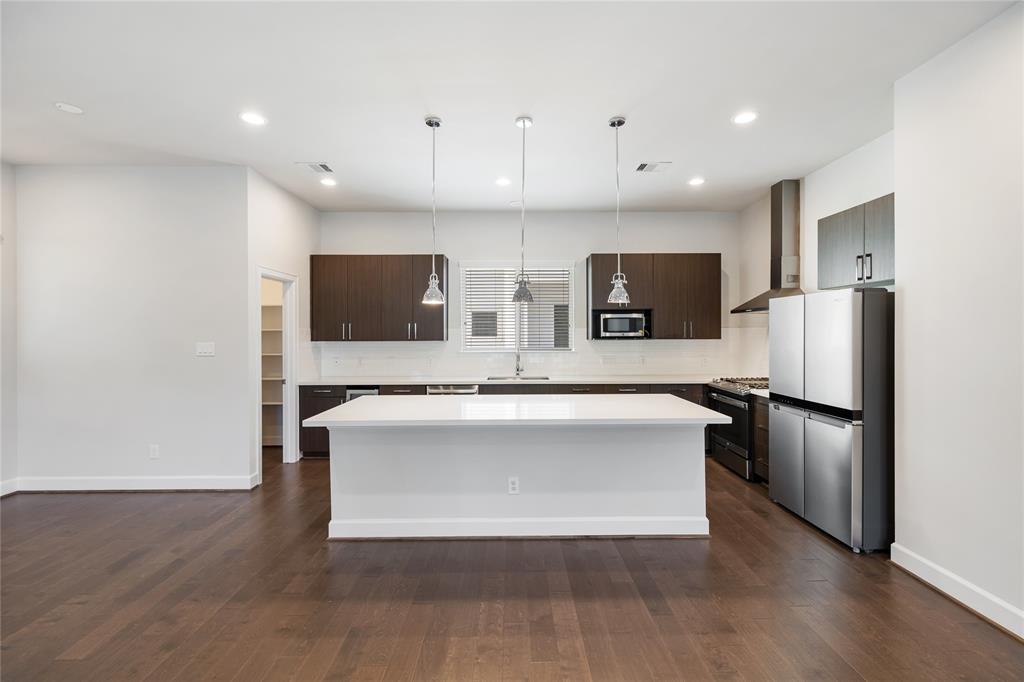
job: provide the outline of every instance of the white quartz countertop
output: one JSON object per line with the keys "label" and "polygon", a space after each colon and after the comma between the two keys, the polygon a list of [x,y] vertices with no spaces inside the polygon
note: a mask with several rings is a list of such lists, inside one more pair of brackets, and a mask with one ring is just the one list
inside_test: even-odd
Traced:
{"label": "white quartz countertop", "polygon": [[639,375],[573,376],[552,376],[547,379],[529,379],[530,372],[525,378],[519,380],[501,379],[489,379],[479,376],[342,376],[300,380],[299,385],[371,386],[380,385],[462,385],[503,384],[693,384],[707,384],[717,376],[706,374]]}
{"label": "white quartz countertop", "polygon": [[770,397],[768,389],[752,389],[750,394],[768,399]]}
{"label": "white quartz countertop", "polygon": [[700,425],[732,422],[729,417],[688,401],[666,394],[582,395],[365,396],[338,406],[304,421],[303,426],[324,427],[478,426],[579,425]]}

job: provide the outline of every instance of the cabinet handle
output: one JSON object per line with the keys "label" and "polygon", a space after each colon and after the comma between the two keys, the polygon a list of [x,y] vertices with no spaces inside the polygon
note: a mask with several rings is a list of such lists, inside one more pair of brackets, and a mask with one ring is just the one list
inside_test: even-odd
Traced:
{"label": "cabinet handle", "polygon": [[414,340],[418,340],[418,323],[414,322],[413,325],[413,336]]}
{"label": "cabinet handle", "polygon": [[855,277],[856,281],[863,281],[863,256],[857,255],[855,261]]}
{"label": "cabinet handle", "polygon": [[411,393],[411,389],[403,389],[395,388],[397,389],[392,389],[392,392],[396,394],[400,394]]}
{"label": "cabinet handle", "polygon": [[633,388],[619,387],[617,392],[637,392],[638,388]]}
{"label": "cabinet handle", "polygon": [[869,280],[873,277],[872,254],[868,252],[865,256],[865,270],[866,268],[865,280]]}
{"label": "cabinet handle", "polygon": [[352,323],[350,322],[347,324],[348,328],[348,340],[352,341]]}
{"label": "cabinet handle", "polygon": [[571,388],[572,393],[573,392],[577,392],[581,393],[586,392],[590,392],[591,389],[587,387],[575,387]]}
{"label": "cabinet handle", "polygon": [[411,340],[412,336],[411,327],[412,327],[412,323],[410,322],[408,323],[407,324],[407,340]]}
{"label": "cabinet handle", "polygon": [[313,393],[330,393],[332,389],[315,389],[314,388]]}

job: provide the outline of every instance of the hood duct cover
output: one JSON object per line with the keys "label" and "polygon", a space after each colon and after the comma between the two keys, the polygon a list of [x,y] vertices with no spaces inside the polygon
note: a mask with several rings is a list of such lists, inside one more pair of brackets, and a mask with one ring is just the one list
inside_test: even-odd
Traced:
{"label": "hood duct cover", "polygon": [[782,180],[771,187],[771,234],[770,289],[732,309],[731,313],[763,312],[768,310],[769,299],[804,294],[800,287],[799,276],[800,197],[799,180]]}

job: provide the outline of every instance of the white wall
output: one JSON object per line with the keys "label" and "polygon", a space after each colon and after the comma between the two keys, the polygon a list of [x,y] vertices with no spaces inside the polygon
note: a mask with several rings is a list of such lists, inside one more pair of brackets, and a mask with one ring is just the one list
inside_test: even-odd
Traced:
{"label": "white wall", "polygon": [[[615,251],[614,213],[596,212],[531,213],[527,226],[527,259],[572,262],[575,266],[575,353],[530,353],[526,358],[527,369],[562,374],[648,374],[665,372],[707,374],[763,374],[767,371],[766,327],[747,328],[749,316],[729,315],[729,309],[741,301],[738,217],[736,213],[631,213],[623,215],[623,250],[641,252],[722,252],[723,271],[723,336],[722,340],[684,341],[586,341],[586,257],[589,253]],[[446,343],[392,344],[327,343],[313,344],[320,357],[323,376],[378,375],[391,376],[405,374],[469,376],[510,370],[511,355],[461,352],[459,274],[459,262],[516,259],[519,248],[519,214],[510,212],[443,212],[439,217],[438,250],[451,258],[450,340]],[[429,213],[323,213],[320,252],[325,253],[430,253]]]}
{"label": "white wall", "polygon": [[[246,170],[238,167],[61,167],[19,166],[16,170],[18,242],[19,405],[19,488],[28,489],[250,488],[248,434],[251,418],[247,396],[248,380]],[[216,357],[200,358],[193,355],[196,341],[215,341]],[[160,459],[150,459],[149,444],[160,445]]]}
{"label": "white wall", "polygon": [[893,560],[985,615],[1024,637],[1024,330],[1022,278],[1024,155],[1022,95],[1024,16],[1020,3],[896,83],[895,94],[896,264],[897,279],[896,350],[896,541],[892,553]]}
{"label": "white wall", "polygon": [[887,194],[894,192],[894,134],[889,132],[827,165],[807,175],[801,182],[801,241],[800,246],[801,268],[801,288],[808,293],[818,289],[817,253],[817,224],[819,219]]}
{"label": "white wall", "polygon": [[[262,441],[260,384],[261,362],[258,343],[260,324],[258,311],[262,288],[256,268],[267,268],[296,278],[295,310],[297,331],[295,367],[296,376],[315,376],[318,370],[310,341],[309,302],[309,255],[317,251],[320,238],[319,212],[300,199],[276,186],[249,168],[246,172],[246,195],[248,274],[248,325],[250,341],[249,353],[248,398],[250,420],[249,443],[249,472],[260,481]],[[291,436],[297,439],[298,419],[285,408],[287,428],[294,429]],[[293,383],[283,388],[290,393],[290,406],[297,406],[297,386]]]}
{"label": "white wall", "polygon": [[0,293],[0,495],[16,491],[18,472],[17,445],[17,317],[16,200],[14,166],[4,163],[0,172],[0,183],[2,187],[0,194]]}

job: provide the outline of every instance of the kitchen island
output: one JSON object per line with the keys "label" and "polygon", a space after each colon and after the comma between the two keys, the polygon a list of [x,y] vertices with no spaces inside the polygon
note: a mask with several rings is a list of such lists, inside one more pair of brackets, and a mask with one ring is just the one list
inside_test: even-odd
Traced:
{"label": "kitchen island", "polygon": [[704,426],[730,422],[728,417],[672,395],[454,395],[446,396],[364,396],[305,420],[303,425],[327,427],[330,433],[331,507],[330,538],[563,536],[598,535],[708,536],[704,476]]}

